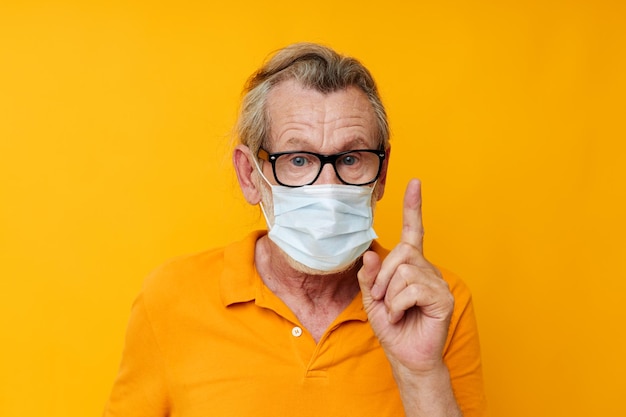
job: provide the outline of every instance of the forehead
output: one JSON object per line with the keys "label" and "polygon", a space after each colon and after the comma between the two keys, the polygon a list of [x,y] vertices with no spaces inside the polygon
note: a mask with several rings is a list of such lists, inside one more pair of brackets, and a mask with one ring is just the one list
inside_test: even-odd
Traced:
{"label": "forehead", "polygon": [[377,147],[377,133],[376,116],[372,105],[364,92],[356,87],[350,87],[330,93],[323,93],[313,89],[304,87],[292,79],[274,86],[268,95],[267,107],[270,123],[270,140],[276,145],[296,145],[301,144],[324,149],[345,147],[349,141],[367,147]]}

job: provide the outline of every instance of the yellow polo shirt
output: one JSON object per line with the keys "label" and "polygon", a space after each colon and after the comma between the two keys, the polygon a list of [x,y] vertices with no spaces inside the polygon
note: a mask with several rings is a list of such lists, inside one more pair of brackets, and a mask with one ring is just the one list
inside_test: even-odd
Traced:
{"label": "yellow polo shirt", "polygon": [[[254,266],[254,244],[265,232],[257,231],[241,241],[220,249],[208,251],[172,261],[154,272],[147,280],[133,306],[120,370],[103,416],[174,417],[243,416],[267,417],[288,416],[351,416],[366,417],[403,416],[404,412],[388,362],[368,323],[360,295],[339,315],[317,344],[286,305],[264,285]],[[443,358],[449,368],[456,397],[466,417],[483,416],[485,409],[478,338],[470,294],[466,286],[454,276],[443,272],[455,297],[455,309]],[[373,248],[383,256],[388,252],[374,242]]]}

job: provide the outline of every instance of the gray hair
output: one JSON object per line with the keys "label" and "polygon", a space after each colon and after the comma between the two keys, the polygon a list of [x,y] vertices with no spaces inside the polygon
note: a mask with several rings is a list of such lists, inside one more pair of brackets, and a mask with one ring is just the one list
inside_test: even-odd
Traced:
{"label": "gray hair", "polygon": [[296,43],[279,50],[256,72],[248,79],[243,92],[243,97],[237,125],[237,132],[240,142],[248,147],[255,156],[261,146],[268,146],[270,123],[266,107],[267,98],[272,87],[286,80],[294,80],[306,88],[311,88],[323,93],[335,92],[353,86],[358,88],[365,93],[376,114],[378,130],[377,134],[380,146],[388,148],[390,132],[386,113],[373,78],[368,70],[357,60],[351,57],[343,56],[328,47],[311,43]]}

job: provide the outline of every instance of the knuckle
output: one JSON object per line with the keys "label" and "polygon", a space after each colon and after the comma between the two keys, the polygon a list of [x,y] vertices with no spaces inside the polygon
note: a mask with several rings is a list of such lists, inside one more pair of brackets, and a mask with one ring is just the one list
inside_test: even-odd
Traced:
{"label": "knuckle", "polygon": [[442,300],[445,310],[448,311],[448,314],[450,317],[453,313],[455,304],[455,300],[454,296],[450,293],[449,293],[444,296]]}
{"label": "knuckle", "polygon": [[422,294],[422,292],[420,288],[416,285],[410,285],[407,289],[409,297],[413,300],[417,300]]}
{"label": "knuckle", "polygon": [[453,307],[455,303],[455,299],[452,293],[448,293],[447,300],[449,305],[451,305]]}
{"label": "knuckle", "polygon": [[409,264],[404,263],[399,265],[396,269],[396,273],[405,280],[415,275],[415,267]]}
{"label": "knuckle", "polygon": [[416,250],[416,247],[411,244],[407,242],[402,241],[398,243],[397,248],[402,254],[406,254],[407,255],[411,253]]}

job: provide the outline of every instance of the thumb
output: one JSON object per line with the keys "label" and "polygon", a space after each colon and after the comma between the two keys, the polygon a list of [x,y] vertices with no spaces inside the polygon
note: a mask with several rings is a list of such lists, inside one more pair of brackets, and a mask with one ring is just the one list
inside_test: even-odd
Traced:
{"label": "thumb", "polygon": [[[379,255],[373,251],[366,251],[362,258],[362,266],[358,272],[357,275],[363,298],[364,306],[367,308],[370,303],[383,297],[385,291],[378,291],[375,287],[375,282],[381,267],[381,261]],[[383,294],[378,294],[382,292]]]}

